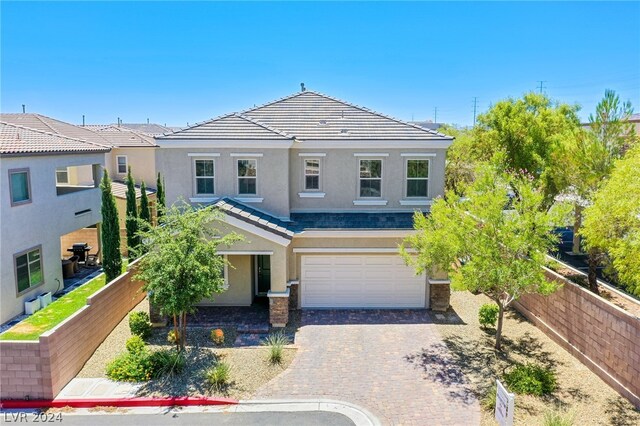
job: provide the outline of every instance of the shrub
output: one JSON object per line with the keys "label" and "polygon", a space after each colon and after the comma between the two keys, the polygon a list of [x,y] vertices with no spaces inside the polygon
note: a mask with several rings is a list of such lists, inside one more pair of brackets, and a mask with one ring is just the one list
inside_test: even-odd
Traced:
{"label": "shrub", "polygon": [[126,347],[127,351],[131,354],[138,354],[144,352],[146,349],[146,344],[140,336],[135,335],[128,339],[126,343]]}
{"label": "shrub", "polygon": [[484,327],[491,326],[495,326],[499,312],[499,308],[497,304],[493,303],[484,304],[480,307],[478,317],[479,315],[479,321],[480,325]]}
{"label": "shrub", "polygon": [[574,423],[574,417],[573,413],[569,412],[564,412],[557,409],[545,412],[543,419],[543,426],[572,426]]}
{"label": "shrub", "polygon": [[152,365],[152,377],[157,378],[163,376],[172,376],[180,374],[184,370],[186,363],[186,359],[183,351],[179,351],[174,349],[164,349],[150,353],[150,361]]}
{"label": "shrub", "polygon": [[281,332],[277,332],[269,335],[262,343],[263,345],[268,346],[269,351],[268,355],[268,359],[270,363],[275,364],[281,364],[284,347],[285,345],[289,344],[289,339],[285,334]]}
{"label": "shrub", "polygon": [[505,374],[504,378],[506,383],[511,391],[521,394],[529,394],[539,396],[552,393],[556,388],[556,378],[553,370],[534,364],[521,364],[516,366],[513,370]]}
{"label": "shrub", "polygon": [[218,362],[215,366],[209,369],[205,374],[207,382],[209,386],[218,390],[225,386],[228,383],[230,375],[230,368],[228,364],[224,362]]}
{"label": "shrub", "polygon": [[152,327],[148,313],[139,311],[130,313],[129,318],[129,324],[131,332],[134,335],[140,336],[142,339],[149,337],[151,333]]}
{"label": "shrub", "polygon": [[211,339],[215,344],[220,345],[224,344],[224,334],[223,330],[219,329],[215,329],[211,331],[210,335]]}
{"label": "shrub", "polygon": [[106,376],[115,381],[138,382],[147,381],[152,377],[153,369],[147,350],[139,353],[124,353],[120,355],[108,364],[106,370]]}
{"label": "shrub", "polygon": [[487,391],[481,400],[481,407],[487,411],[495,411],[497,392],[497,387],[494,383]]}
{"label": "shrub", "polygon": [[172,329],[172,330],[169,331],[167,337],[167,341],[172,344],[177,344],[179,340],[179,337],[180,333]]}

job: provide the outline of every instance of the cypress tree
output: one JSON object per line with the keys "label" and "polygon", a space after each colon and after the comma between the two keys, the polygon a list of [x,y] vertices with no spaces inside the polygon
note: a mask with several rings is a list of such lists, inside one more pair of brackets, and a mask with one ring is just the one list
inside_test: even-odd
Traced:
{"label": "cypress tree", "polygon": [[102,246],[101,248],[103,256],[102,263],[103,269],[106,276],[106,283],[120,275],[122,268],[122,259],[120,251],[120,230],[118,214],[115,199],[112,193],[111,182],[107,170],[104,168],[103,178],[101,183],[102,199],[101,211],[102,217],[101,236]]}
{"label": "cypress tree", "polygon": [[128,254],[129,258],[135,257],[135,252],[138,248],[139,243],[138,228],[138,217],[135,190],[135,183],[131,173],[131,167],[129,167],[126,182],[127,187],[126,194],[126,221],[127,240]]}
{"label": "cypress tree", "polygon": [[159,218],[163,215],[166,208],[165,200],[164,179],[161,178],[161,174],[158,172],[157,179],[157,192],[156,196],[157,202],[156,201],[157,211],[157,217]]}
{"label": "cypress tree", "polygon": [[139,218],[143,220],[150,225],[151,222],[151,216],[148,197],[146,193],[146,186],[144,181],[142,181],[141,186],[141,196],[140,205]]}

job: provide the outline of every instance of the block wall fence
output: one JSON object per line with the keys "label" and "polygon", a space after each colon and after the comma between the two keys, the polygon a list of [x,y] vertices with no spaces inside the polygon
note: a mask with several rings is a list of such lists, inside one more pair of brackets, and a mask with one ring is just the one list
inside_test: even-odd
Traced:
{"label": "block wall fence", "polygon": [[87,304],[73,315],[57,326],[41,335],[38,341],[0,341],[0,399],[53,399],[70,380],[74,378],[94,352],[115,327],[146,295],[141,289],[142,283],[133,279],[137,266],[135,260],[126,273],[113,280],[87,299]]}
{"label": "block wall fence", "polygon": [[568,351],[614,389],[633,403],[636,407],[640,409],[640,319],[576,284],[551,270],[546,270],[547,280],[563,283],[562,289],[548,296],[530,294],[523,296],[517,301],[513,303],[515,308],[536,325],[558,344]]}

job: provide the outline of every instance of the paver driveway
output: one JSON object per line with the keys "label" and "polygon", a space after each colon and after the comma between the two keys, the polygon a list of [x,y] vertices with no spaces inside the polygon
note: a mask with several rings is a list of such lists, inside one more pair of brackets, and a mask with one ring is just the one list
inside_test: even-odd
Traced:
{"label": "paver driveway", "polygon": [[309,310],[302,313],[301,326],[296,336],[296,343],[299,347],[298,354],[288,369],[256,392],[255,399],[281,398],[323,398],[340,400],[357,404],[371,411],[386,425],[478,425],[480,420],[479,403],[464,385],[465,379],[453,370],[450,378],[429,374],[429,358],[423,355],[425,348],[443,347],[439,334],[432,324],[430,314],[424,310],[347,310],[337,311]]}

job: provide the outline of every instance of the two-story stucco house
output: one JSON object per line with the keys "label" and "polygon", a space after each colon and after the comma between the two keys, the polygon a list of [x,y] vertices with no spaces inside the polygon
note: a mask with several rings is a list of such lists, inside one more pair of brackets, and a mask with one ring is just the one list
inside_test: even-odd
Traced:
{"label": "two-story stucco house", "polygon": [[4,322],[24,312],[24,302],[47,292],[54,293],[63,287],[63,275],[61,263],[61,236],[97,224],[101,221],[101,195],[98,187],[106,154],[110,151],[109,147],[74,138],[66,137],[0,121],[0,322]]}
{"label": "two-story stucco house", "polygon": [[227,270],[228,290],[203,304],[250,305],[256,297],[265,296],[269,298],[271,324],[278,327],[288,322],[288,308],[422,308],[448,306],[448,280],[415,275],[398,254],[398,243],[412,231],[412,215],[417,210],[426,212],[434,198],[443,195],[445,154],[453,138],[313,91],[302,92],[240,113],[229,114],[157,138],[157,169],[166,176],[166,196],[169,204],[181,197],[194,204],[214,204],[224,213],[225,227],[245,236],[245,241],[221,252],[234,267]]}

